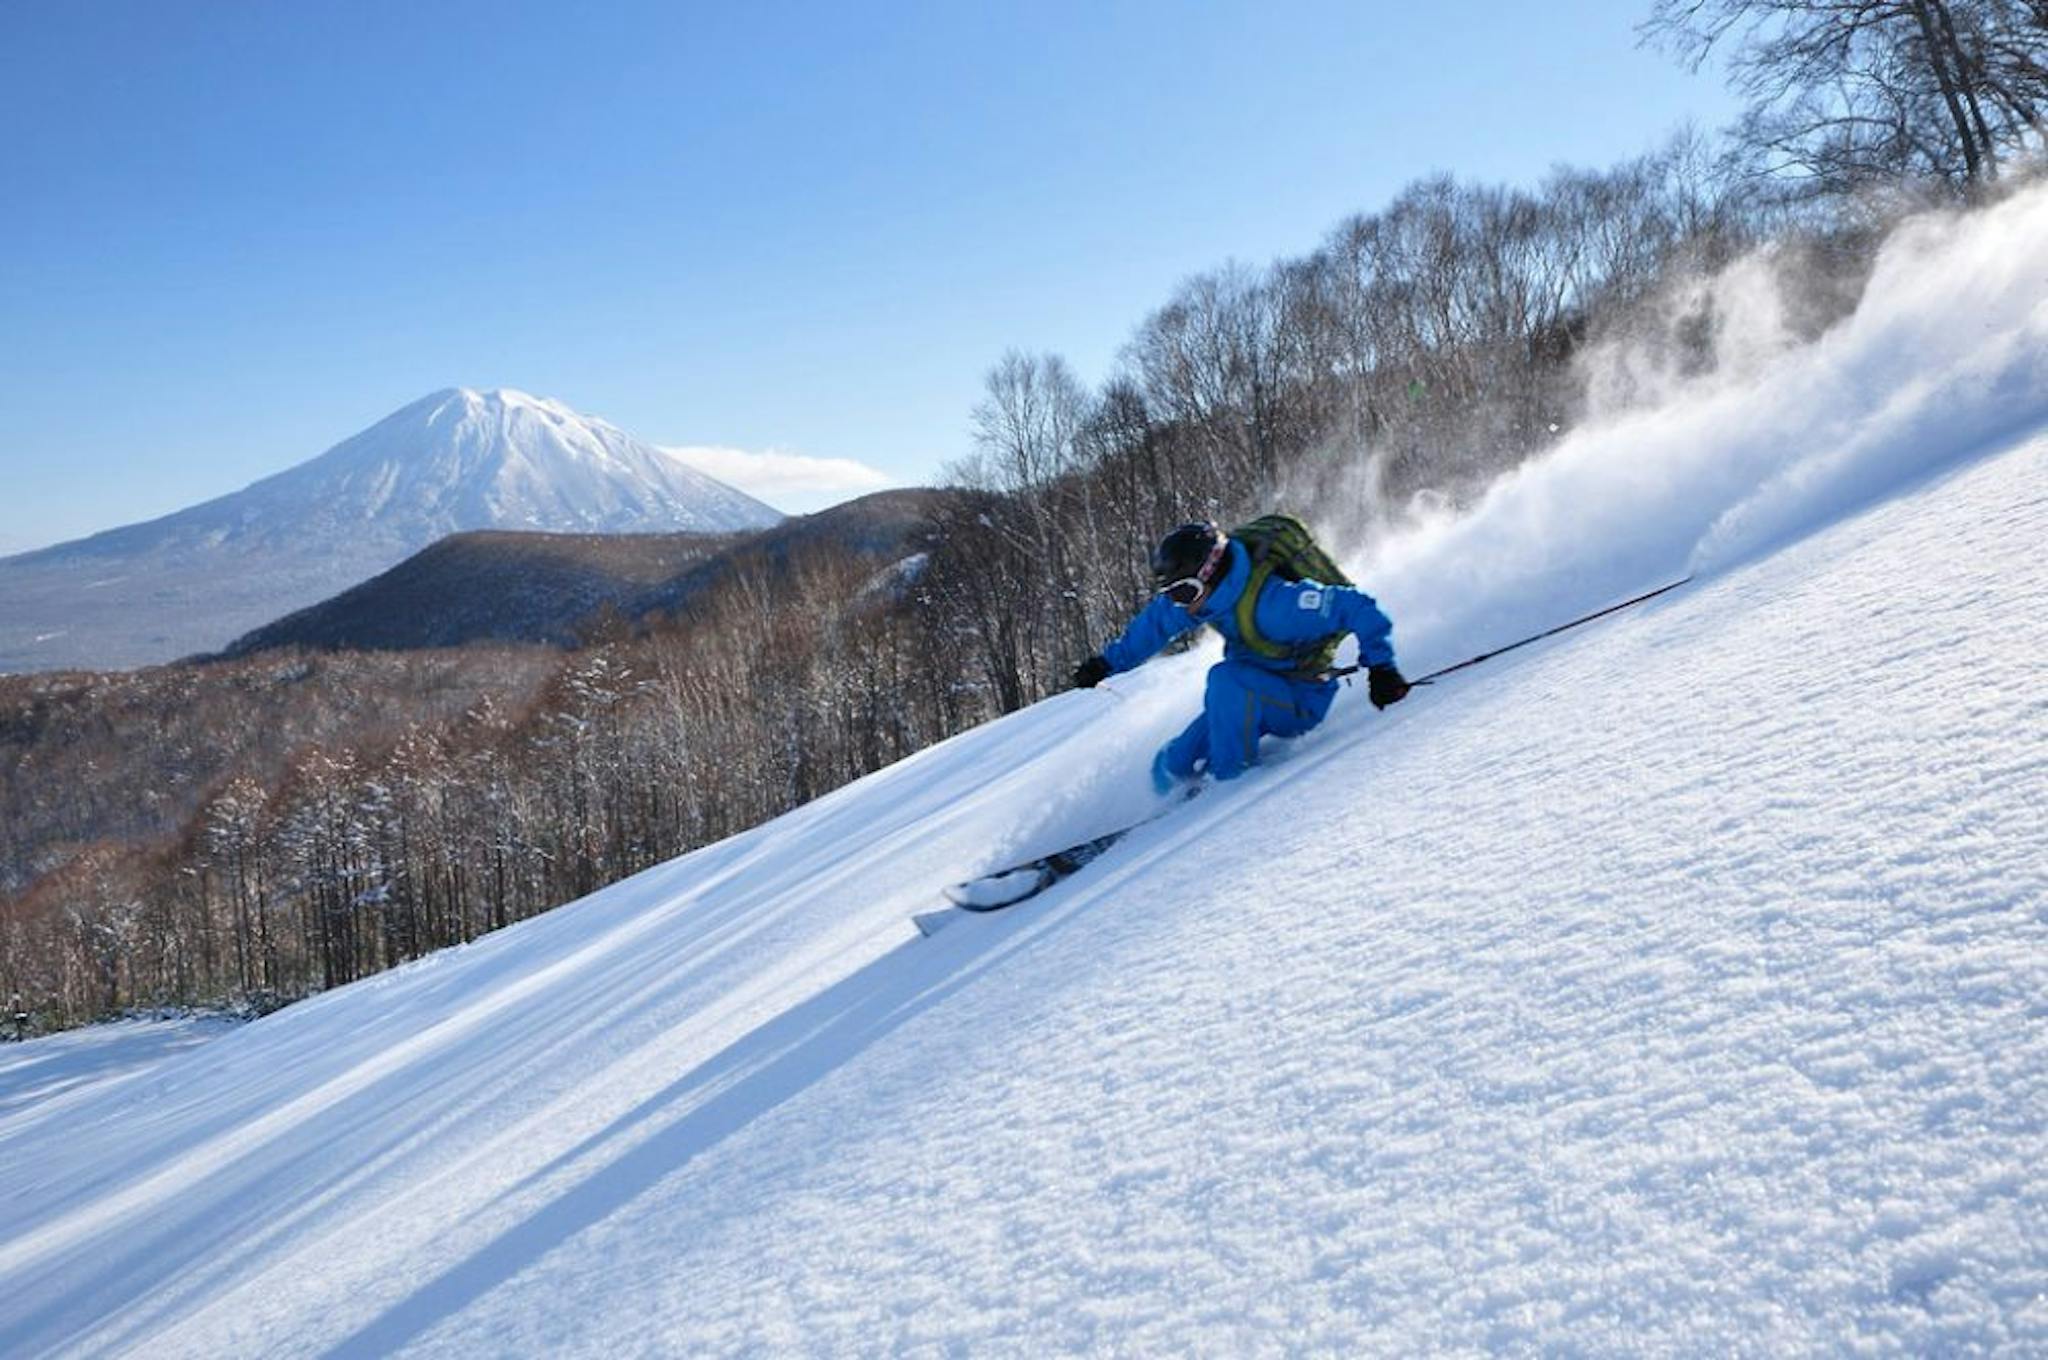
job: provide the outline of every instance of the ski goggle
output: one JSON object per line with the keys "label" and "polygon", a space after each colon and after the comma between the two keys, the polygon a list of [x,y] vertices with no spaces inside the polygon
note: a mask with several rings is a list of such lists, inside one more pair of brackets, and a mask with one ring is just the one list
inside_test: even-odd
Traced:
{"label": "ski goggle", "polygon": [[1219,563],[1227,550],[1228,540],[1220,535],[1195,575],[1177,579],[1161,587],[1160,592],[1172,602],[1184,608],[1192,608],[1207,594]]}

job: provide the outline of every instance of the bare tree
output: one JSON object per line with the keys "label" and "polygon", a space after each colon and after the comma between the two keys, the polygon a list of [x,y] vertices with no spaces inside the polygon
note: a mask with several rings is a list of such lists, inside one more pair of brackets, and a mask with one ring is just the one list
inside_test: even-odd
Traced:
{"label": "bare tree", "polygon": [[1734,136],[1752,174],[1806,195],[1834,196],[1897,180],[1933,181],[1962,194],[1998,175],[2002,160],[2043,143],[2042,107],[2048,100],[2048,18],[2038,0],[1656,0],[1641,33],[1671,49],[1693,69],[1724,48],[1733,85],[1749,102]]}
{"label": "bare tree", "polygon": [[1096,534],[1071,534],[1065,522],[1077,508],[1086,519],[1088,502],[1074,500],[1074,479],[1087,465],[1084,437],[1090,413],[1089,394],[1060,357],[1011,351],[987,374],[984,400],[973,409],[973,429],[976,457],[955,471],[963,483],[1010,495],[1019,514],[990,519],[987,526],[1014,539],[1007,547],[1041,565],[1032,575],[1051,584],[1050,636],[1041,639],[1028,629],[1020,639],[1029,653],[1051,653],[1078,647],[1086,635],[1087,565]]}

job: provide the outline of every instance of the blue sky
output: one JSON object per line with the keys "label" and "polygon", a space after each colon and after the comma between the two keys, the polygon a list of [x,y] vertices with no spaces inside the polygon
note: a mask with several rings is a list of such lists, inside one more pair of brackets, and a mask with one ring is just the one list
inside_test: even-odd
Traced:
{"label": "blue sky", "polygon": [[1732,109],[1718,82],[1635,46],[1647,0],[1570,3],[1122,3],[954,4],[422,3],[67,0],[0,7],[0,426],[0,553],[172,511],[313,456],[405,403],[443,386],[513,387],[557,398],[655,442],[858,461],[901,483],[928,480],[965,445],[984,372],[1010,347],[1062,352],[1091,382],[1107,375],[1134,326],[1190,273],[1306,252],[1345,214],[1377,207],[1421,174],[1531,183],[1556,164],[1604,165],[1651,148],[1685,120],[1717,128]]}

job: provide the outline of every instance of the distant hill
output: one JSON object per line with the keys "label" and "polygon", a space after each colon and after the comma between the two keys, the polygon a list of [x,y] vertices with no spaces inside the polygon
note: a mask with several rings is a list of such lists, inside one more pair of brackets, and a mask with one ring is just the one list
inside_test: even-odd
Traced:
{"label": "distant hill", "polygon": [[668,533],[717,534],[763,529],[781,521],[779,512],[611,425],[556,402],[509,390],[482,392],[457,387],[416,402],[315,458],[234,493],[161,518],[0,561],[0,671],[128,667],[216,649],[230,638],[383,572],[450,534],[498,528],[574,534]]}
{"label": "distant hill", "polygon": [[870,560],[879,569],[925,550],[936,510],[956,493],[924,488],[878,492],[816,513],[789,519],[772,529],[748,536],[672,578],[636,594],[620,611],[630,618],[682,611],[701,593],[749,564],[763,566],[774,580],[784,576],[792,558],[805,549],[833,545]]}
{"label": "distant hill", "polygon": [[875,494],[751,534],[551,534],[496,531],[452,535],[347,591],[248,632],[224,650],[231,657],[280,648],[395,650],[455,646],[481,641],[571,644],[606,608],[627,620],[686,609],[692,598],[751,562],[779,576],[794,550],[830,543],[883,565],[918,551],[935,491],[895,490]]}

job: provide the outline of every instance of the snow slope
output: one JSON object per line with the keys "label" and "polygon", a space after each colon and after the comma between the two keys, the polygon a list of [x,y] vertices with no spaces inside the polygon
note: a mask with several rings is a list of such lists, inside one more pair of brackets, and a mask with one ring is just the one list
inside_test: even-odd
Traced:
{"label": "snow slope", "polygon": [[[239,1022],[217,1012],[128,1019],[73,1030],[32,1043],[0,1045],[0,1118],[34,1105],[45,1118],[57,1102],[81,1099],[127,1077],[144,1073],[179,1052],[207,1042]],[[11,1034],[1,1021],[0,1032]]]}
{"label": "snow slope", "polygon": [[[1712,386],[1673,394],[1670,485],[1640,453],[1603,459],[1578,444],[1495,493],[1485,565],[1469,568],[1460,525],[1424,525],[1370,563],[1417,671],[1686,566],[1701,579],[1660,601],[1452,678],[1380,716],[1349,691],[1326,728],[1150,828],[1031,905],[918,939],[907,922],[949,879],[1145,811],[1144,757],[1191,709],[1205,656],[1180,657],[971,732],[776,821],[473,945],[298,1005],[99,1090],[0,1113],[0,1354],[90,1356],[871,1353],[2043,1353],[2048,1341],[2048,767],[2048,384],[2020,390],[2048,353],[2048,197],[1938,231],[1931,268],[2003,256],[1970,326],[1947,326],[1950,293],[1907,335],[1951,421],[1891,420],[1900,392],[1842,377],[1790,456],[1710,477]],[[1837,337],[1770,370],[1819,363],[1846,375],[1882,367]]]}

